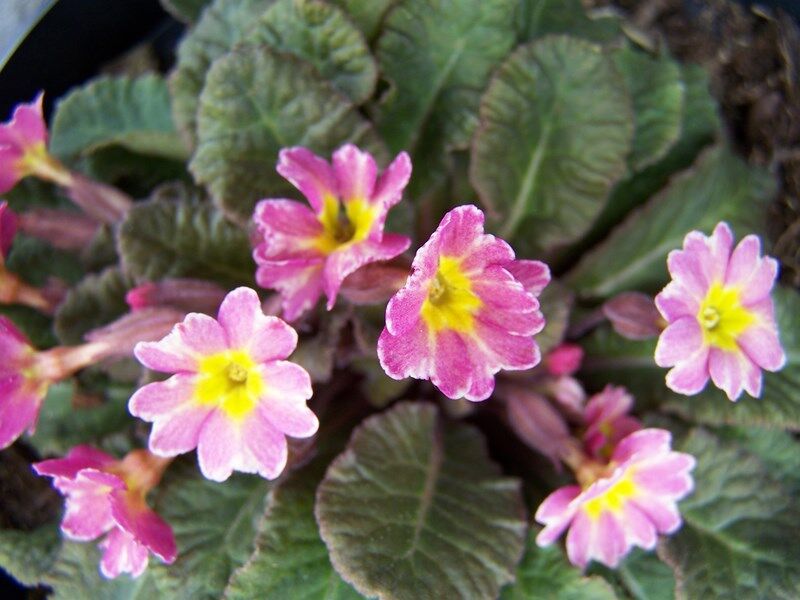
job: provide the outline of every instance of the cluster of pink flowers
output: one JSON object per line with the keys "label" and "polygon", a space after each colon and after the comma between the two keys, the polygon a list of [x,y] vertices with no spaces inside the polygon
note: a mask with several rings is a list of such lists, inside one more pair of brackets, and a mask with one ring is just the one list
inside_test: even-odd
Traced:
{"label": "cluster of pink flowers", "polygon": [[[143,366],[172,376],[139,388],[128,402],[131,414],[153,424],[147,446],[119,460],[88,446],[75,447],[66,457],[36,463],[37,473],[53,477],[55,487],[68,498],[62,529],[72,539],[91,540],[103,536],[101,570],[106,577],[144,572],[150,551],[169,564],[177,557],[172,529],[145,503],[147,494],[158,482],[171,457],[196,450],[201,473],[210,480],[225,481],[235,470],[276,479],[288,464],[288,438],[310,438],[320,423],[307,404],[312,395],[310,375],[288,359],[297,345],[298,333],[281,318],[266,315],[257,292],[246,287],[227,292],[215,284],[188,279],[141,284],[126,296],[133,312],[120,322],[91,335],[86,345],[37,352],[8,319],[0,316],[0,449],[34,426],[49,385],[104,357],[132,352]],[[389,299],[376,351],[382,367],[391,378],[428,380],[448,398],[480,402],[492,396],[499,371],[531,370],[543,360],[535,337],[546,325],[538,298],[551,279],[544,262],[517,259],[509,243],[484,232],[484,213],[472,204],[452,209],[414,256],[410,273],[400,257],[412,244],[409,237],[384,231],[388,212],[401,200],[412,171],[409,156],[401,152],[381,174],[371,154],[345,144],[328,161],[299,146],[281,151],[277,170],[307,198],[308,206],[289,199],[263,199],[255,209],[257,283],[279,292],[284,319],[297,321],[325,295],[330,311],[340,294],[356,303]],[[676,503],[692,491],[694,458],[672,450],[669,431],[644,428],[630,413],[634,399],[622,388],[610,386],[589,399],[573,375],[580,367],[584,350],[568,342],[550,352],[540,370],[548,392],[509,385],[503,394],[518,435],[556,461],[571,465],[579,482],[551,493],[534,516],[543,526],[536,542],[551,545],[565,530],[568,559],[582,568],[594,559],[614,568],[634,545],[652,550],[659,534],[673,533],[682,523]],[[784,365],[770,293],[777,274],[776,260],[761,256],[758,237],[746,236],[734,250],[731,230],[722,222],[710,237],[692,231],[667,261],[673,279],[654,301],[666,323],[655,353],[656,364],[670,368],[666,385],[682,394],[698,394],[710,379],[732,399],[761,393],[761,370],[775,371]],[[92,234],[97,221],[114,221],[128,209],[129,200],[70,172],[48,154],[41,94],[33,103],[19,106],[10,122],[0,126],[0,194],[33,173],[69,188],[71,196],[93,216],[86,229]],[[653,335],[663,326],[649,299],[635,293],[603,307],[617,329],[636,339]],[[0,204],[0,278],[17,223],[4,202]],[[563,412],[582,422],[580,442],[572,437]]]}

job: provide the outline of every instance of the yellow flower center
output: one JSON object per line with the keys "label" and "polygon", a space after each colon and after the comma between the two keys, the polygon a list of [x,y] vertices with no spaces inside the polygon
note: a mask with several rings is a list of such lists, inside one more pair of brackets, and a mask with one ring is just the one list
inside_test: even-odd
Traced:
{"label": "yellow flower center", "polygon": [[705,342],[709,345],[727,351],[738,350],[737,339],[755,320],[755,315],[741,305],[739,288],[733,287],[724,287],[719,283],[714,283],[709,289],[707,294],[701,304],[697,314],[697,320],[702,328]]}
{"label": "yellow flower center", "polygon": [[428,296],[424,302],[421,311],[421,315],[431,331],[438,332],[446,329],[464,333],[473,331],[474,325],[474,316],[483,304],[479,297],[472,290],[471,279],[462,271],[460,259],[444,256],[439,259],[437,272],[430,285]]}
{"label": "yellow flower center", "polygon": [[318,218],[323,227],[323,231],[315,241],[316,247],[326,255],[354,243],[360,242],[367,238],[377,215],[376,210],[362,199],[354,199],[343,205],[333,195],[326,195],[322,212]]}
{"label": "yellow flower center", "polygon": [[247,352],[240,350],[229,350],[205,357],[199,361],[198,374],[194,395],[196,402],[202,405],[217,405],[232,418],[244,418],[254,409],[265,390],[266,386],[256,363]]}
{"label": "yellow flower center", "polygon": [[602,494],[586,502],[584,506],[586,513],[593,519],[598,519],[604,511],[619,512],[625,506],[626,502],[636,495],[637,489],[630,477],[630,472],[620,480],[614,484]]}

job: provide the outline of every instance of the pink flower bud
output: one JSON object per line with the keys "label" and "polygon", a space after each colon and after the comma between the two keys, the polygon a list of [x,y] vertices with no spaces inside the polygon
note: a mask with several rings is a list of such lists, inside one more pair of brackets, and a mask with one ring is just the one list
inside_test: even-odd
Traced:
{"label": "pink flower bud", "polygon": [[562,343],[548,354],[545,361],[546,368],[550,374],[556,376],[571,375],[578,371],[580,368],[584,353],[583,349],[579,345],[566,343]]}
{"label": "pink flower bud", "polygon": [[521,387],[509,385],[503,387],[502,394],[506,401],[509,423],[517,435],[525,444],[538,451],[550,459],[556,468],[560,470],[560,458],[572,441],[568,427],[563,417],[550,403],[545,397]]}
{"label": "pink flower bud", "polygon": [[141,284],[128,292],[126,296],[126,301],[133,311],[148,307],[156,307],[160,306],[171,307],[187,312],[200,312],[208,314],[215,314],[226,294],[226,290],[221,286],[215,283],[203,280],[183,278],[176,278]]}
{"label": "pink flower bud", "polygon": [[44,240],[56,248],[71,251],[83,250],[89,245],[97,233],[98,227],[97,221],[83,214],[73,211],[37,208],[23,212],[19,217],[19,227],[26,235]]}
{"label": "pink flower bud", "polygon": [[659,335],[663,327],[663,322],[651,297],[639,292],[624,292],[607,301],[602,307],[603,313],[610,322],[617,333],[627,339],[638,340],[648,339]]}

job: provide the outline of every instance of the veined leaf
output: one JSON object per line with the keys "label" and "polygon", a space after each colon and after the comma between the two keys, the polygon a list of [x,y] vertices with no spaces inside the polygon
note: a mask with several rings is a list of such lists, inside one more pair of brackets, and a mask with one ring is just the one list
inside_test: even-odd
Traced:
{"label": "veined leaf", "polygon": [[327,462],[316,458],[313,463],[293,474],[272,491],[255,545],[256,550],[246,564],[234,573],[225,591],[225,600],[248,600],[254,598],[274,598],[348,600],[362,597],[334,571],[328,556],[328,550],[320,537],[314,514],[315,493]]}
{"label": "veined leaf", "polygon": [[171,117],[169,94],[166,84],[161,77],[154,75],[145,75],[135,79],[124,77],[98,79],[72,92],[58,103],[51,130],[50,151],[60,157],[69,157],[93,151],[108,146],[118,145],[134,152],[179,160],[188,159],[188,152],[178,136]]}
{"label": "veined leaf", "polygon": [[331,0],[331,3],[339,6],[346,11],[352,20],[360,29],[368,41],[373,40],[378,33],[382,22],[388,11],[398,0]]}
{"label": "veined leaf", "polygon": [[218,205],[241,222],[249,220],[256,202],[265,197],[277,197],[294,193],[292,186],[275,171],[279,149],[301,144],[324,156],[348,140],[376,154],[381,162],[386,156],[382,145],[371,126],[350,103],[317,75],[312,67],[291,55],[278,53],[267,47],[245,46],[217,60],[210,71],[200,100],[198,148],[189,167],[197,180],[207,185]]}
{"label": "veined leaf", "polygon": [[35,587],[42,582],[47,571],[55,561],[61,542],[59,530],[55,524],[48,524],[31,531],[26,531],[11,529],[0,529],[0,567],[18,581],[24,585]]}
{"label": "veined leaf", "polygon": [[480,433],[467,425],[443,423],[434,406],[407,402],[366,420],[354,433],[346,451],[332,463],[317,493],[316,515],[321,534],[330,552],[331,560],[339,574],[362,594],[384,598],[494,598],[502,585],[512,580],[515,565],[521,555],[526,527],[523,517],[523,505],[518,481],[501,476],[498,468],[489,460]]}
{"label": "veined leaf", "polygon": [[377,78],[377,67],[362,34],[347,18],[341,9],[319,0],[277,0],[259,19],[257,24],[245,38],[247,43],[266,44],[277,50],[294,54],[310,63],[316,68],[323,79],[327,80],[357,104],[364,102],[372,95]]}
{"label": "veined leaf", "polygon": [[630,155],[628,159],[631,170],[635,172],[661,159],[669,150],[680,136],[685,91],[678,64],[667,56],[655,57],[627,46],[614,52],[612,56],[615,64],[622,75],[630,92],[634,109],[635,131]]}
{"label": "veined leaf", "polygon": [[258,17],[272,4],[275,0],[214,0],[203,13],[198,23],[182,40],[177,51],[177,62],[169,81],[172,111],[176,123],[186,143],[193,147],[196,143],[197,114],[199,99],[207,73],[213,61],[233,48],[249,31]]}
{"label": "veined leaf", "polygon": [[599,576],[585,577],[579,569],[569,564],[562,549],[558,547],[539,548],[535,542],[535,536],[532,532],[528,539],[525,555],[517,570],[516,582],[503,589],[500,600],[525,600],[533,598],[545,600],[615,600],[617,597],[612,588]]}
{"label": "veined leaf", "polygon": [[198,198],[191,191],[178,187],[171,192],[164,187],[153,200],[135,205],[121,224],[118,235],[118,246],[124,268],[136,281],[154,281],[168,277],[192,277],[215,280],[231,286],[252,284],[255,272],[249,241],[245,230],[232,224],[211,204]]}
{"label": "veined leaf", "polygon": [[589,253],[567,275],[566,282],[582,296],[594,298],[607,298],[622,291],[638,289],[654,291],[667,282],[666,258],[669,251],[680,248],[684,237],[691,230],[710,232],[719,221],[726,221],[740,234],[763,231],[765,207],[775,190],[775,180],[761,169],[749,166],[724,147],[717,147],[703,154],[692,169],[674,178],[668,187],[644,206],[631,214],[604,242]]}
{"label": "veined leaf", "polygon": [[520,42],[526,42],[541,38],[549,34],[565,34],[599,43],[611,42],[622,35],[621,18],[615,15],[597,15],[592,17],[588,16],[580,0],[521,0],[517,27]]}
{"label": "veined leaf", "polygon": [[678,506],[684,519],[683,527],[666,541],[662,554],[676,570],[678,598],[796,598],[800,592],[800,571],[796,568],[800,557],[800,545],[793,542],[800,537],[800,512],[796,501],[764,468],[758,459],[734,446],[725,444],[706,431],[698,429],[692,431],[678,449],[696,456],[698,462],[694,473],[695,491]]}
{"label": "veined leaf", "polygon": [[415,167],[415,174],[411,182],[411,196],[416,197],[445,175],[449,150],[466,148],[478,121],[477,116],[480,97],[492,71],[510,50],[514,41],[513,13],[515,4],[510,0],[404,0],[394,7],[385,20],[383,32],[377,41],[377,56],[381,71],[392,86],[377,109],[377,127],[393,152],[410,151]]}
{"label": "veined leaf", "polygon": [[503,238],[510,238],[516,231],[515,244],[531,254],[563,245],[583,234],[602,208],[613,184],[624,174],[633,132],[633,116],[629,96],[621,77],[609,58],[596,46],[582,40],[559,36],[546,38],[520,48],[500,67],[481,101],[481,125],[474,137],[470,177],[482,200],[494,217],[495,228]]}

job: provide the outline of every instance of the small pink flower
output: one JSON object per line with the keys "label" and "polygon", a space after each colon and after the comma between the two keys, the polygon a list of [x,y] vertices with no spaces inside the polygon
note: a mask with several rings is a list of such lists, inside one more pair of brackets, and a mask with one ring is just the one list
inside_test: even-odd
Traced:
{"label": "small pink flower", "polygon": [[99,569],[106,578],[114,578],[125,571],[137,578],[148,565],[148,552],[152,552],[168,565],[174,561],[177,553],[172,528],[147,506],[145,499],[148,491],[157,484],[168,461],[154,456],[143,450],[135,450],[120,461],[90,446],[83,445],[73,448],[64,458],[48,460],[34,464],[34,469],[41,475],[54,477],[54,485],[66,498],[66,510],[61,526],[62,531],[71,539],[87,541],[108,533],[99,546],[104,552]]}
{"label": "small pink flower", "polygon": [[0,201],[0,268],[4,264],[4,260],[10,250],[14,238],[16,234],[18,220],[16,215],[9,207],[6,201]]}
{"label": "small pink flower", "polygon": [[30,104],[18,104],[10,121],[0,124],[0,193],[4,193],[11,189],[23,178],[34,173],[41,164],[47,164],[53,161],[48,155],[46,147],[48,135],[42,112],[43,93],[40,93]]}
{"label": "small pink flower", "polygon": [[138,390],[130,400],[129,409],[133,415],[154,423],[149,440],[150,451],[161,456],[175,456],[197,448],[200,467],[205,477],[218,481],[226,480],[234,470],[259,474],[272,480],[284,470],[287,459],[287,435],[300,438],[311,437],[318,428],[317,418],[305,403],[312,393],[309,375],[302,367],[284,360],[296,349],[297,333],[279,318],[264,315],[256,292],[248,288],[238,288],[227,295],[220,308],[217,319],[198,313],[191,313],[159,342],[141,343],[136,346],[135,355],[147,368],[175,374],[166,381],[149,384]]}
{"label": "small pink flower", "polygon": [[682,250],[671,251],[668,258],[668,267],[673,279],[656,298],[657,309],[670,325],[661,333],[654,358],[660,367],[673,367],[666,376],[667,386],[679,393],[690,395],[701,392],[709,378],[734,401],[739,397],[743,389],[754,397],[760,396],[762,385],[762,370],[777,371],[785,365],[785,355],[779,341],[770,293],[777,275],[778,265],[776,259],[761,256],[759,237],[749,234],[733,249],[733,235],[727,224],[719,222],[710,238],[697,231],[690,232],[685,238]]}
{"label": "small pink flower", "polygon": [[538,546],[547,546],[556,541],[567,528],[567,554],[572,563],[583,568],[592,560],[596,560],[614,569],[634,545],[651,551],[655,547],[658,534],[671,534],[679,528],[682,522],[676,503],[691,492],[694,484],[690,472],[696,464],[692,455],[671,451],[671,433],[660,429],[644,429],[629,435],[620,442],[614,451],[607,472],[583,488],[577,485],[560,488],[546,498],[536,511],[535,520],[545,525],[536,538]]}
{"label": "small pink flower", "polygon": [[[389,302],[386,313],[386,325],[379,339],[378,352],[382,367],[390,377],[397,379],[411,377],[430,380],[448,397],[479,401],[488,398],[494,389],[494,376],[500,369],[519,370],[531,368],[540,362],[540,351],[532,336],[543,329],[544,321],[536,295],[550,278],[546,265],[533,261],[515,261],[513,251],[507,243],[491,235],[483,234],[484,214],[474,206],[460,206],[447,213],[436,231],[416,255],[407,283]],[[521,272],[521,280],[514,275]]]}
{"label": "small pink flower", "polygon": [[584,418],[586,429],[583,437],[586,450],[592,457],[597,458],[607,459],[620,441],[632,433],[641,429],[642,425],[637,419],[628,415],[633,405],[633,398],[624,388],[608,385],[603,391],[591,397],[585,407]]}
{"label": "small pink flower", "polygon": [[257,205],[254,218],[262,239],[253,253],[258,267],[256,278],[261,287],[276,289],[282,294],[285,319],[292,321],[315,305],[323,291],[328,298],[327,309],[332,309],[343,280],[363,265],[396,257],[409,247],[410,239],[404,236],[383,232],[388,210],[399,202],[411,173],[411,164],[407,153],[400,153],[379,178],[376,163],[370,154],[348,144],[333,153],[333,165],[302,147],[281,150],[277,170],[306,196],[311,208],[290,200],[280,199],[264,199]]}
{"label": "small pink flower", "polygon": [[0,316],[0,449],[10,446],[25,430],[33,432],[45,396],[50,383],[39,378],[33,368],[36,352],[25,337],[14,325],[11,320],[4,316]]}
{"label": "small pink flower", "polygon": [[554,349],[548,354],[545,362],[548,372],[552,375],[557,376],[572,375],[580,368],[584,353],[580,346],[575,344],[563,343]]}

